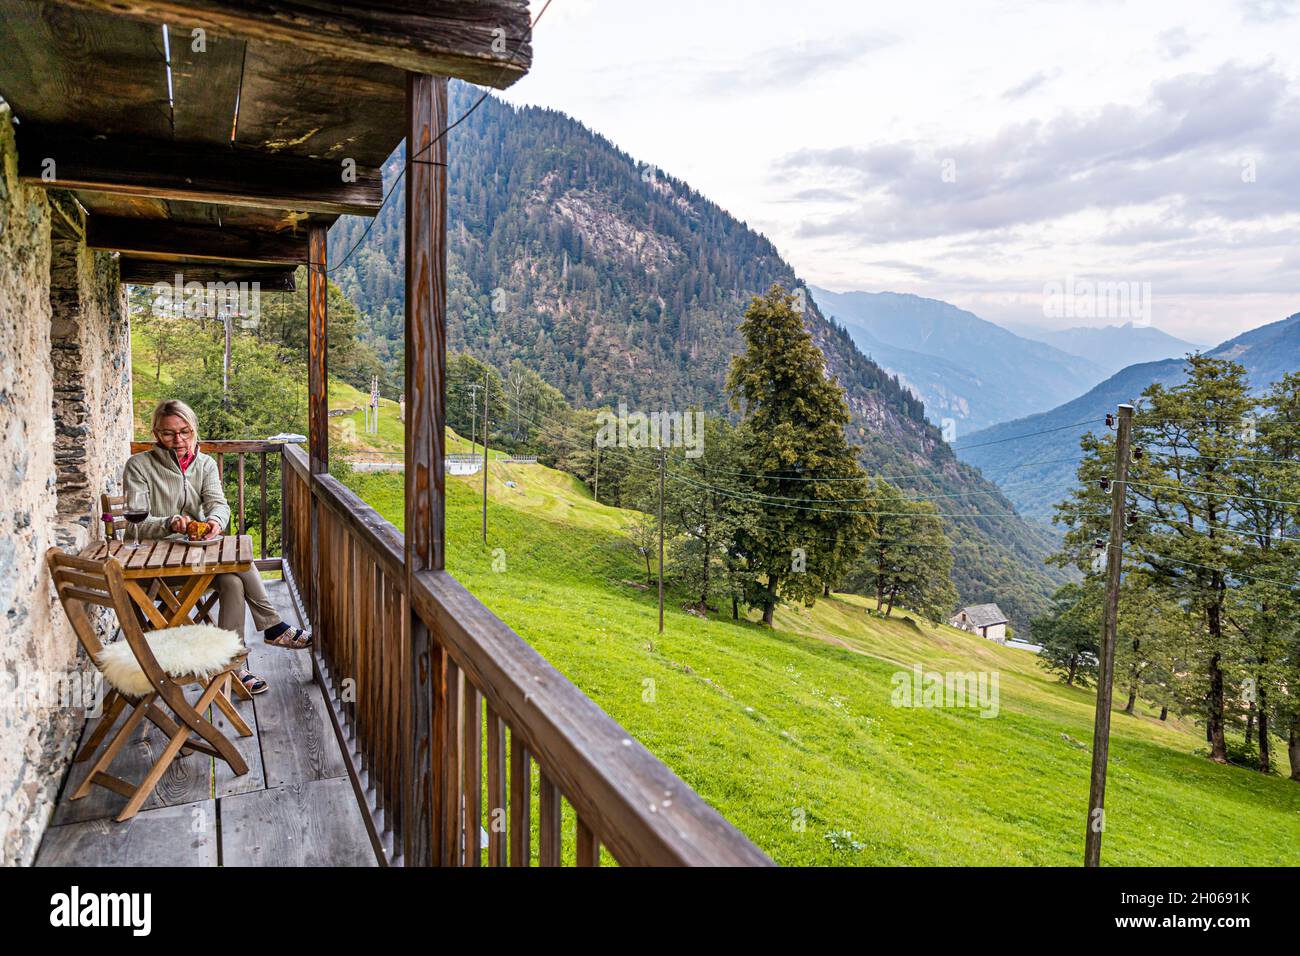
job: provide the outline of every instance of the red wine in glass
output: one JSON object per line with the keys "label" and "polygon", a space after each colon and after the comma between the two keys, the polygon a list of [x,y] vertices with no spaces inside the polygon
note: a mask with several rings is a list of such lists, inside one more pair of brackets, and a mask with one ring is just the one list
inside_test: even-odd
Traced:
{"label": "red wine in glass", "polygon": [[149,495],[144,492],[138,492],[128,496],[122,516],[135,528],[134,542],[126,547],[133,548],[139,548],[139,526],[149,515]]}

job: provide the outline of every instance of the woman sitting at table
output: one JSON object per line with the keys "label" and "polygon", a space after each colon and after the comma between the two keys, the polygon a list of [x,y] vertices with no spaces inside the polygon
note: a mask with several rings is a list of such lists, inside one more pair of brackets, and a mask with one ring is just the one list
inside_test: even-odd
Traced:
{"label": "woman sitting at table", "polygon": [[[140,490],[149,492],[150,514],[139,526],[141,537],[156,538],[185,533],[190,520],[204,521],[210,524],[206,539],[218,538],[230,524],[230,512],[214,458],[199,451],[198,421],[192,409],[184,402],[169,399],[158,404],[152,416],[152,431],[157,444],[149,450],[130,456],[123,471],[124,493],[128,496]],[[264,640],[273,646],[300,649],[311,645],[311,634],[284,622],[269,599],[256,566],[244,572],[218,574],[213,581],[219,599],[219,627],[237,632],[244,640],[245,604],[251,612],[255,626],[264,633]],[[267,683],[244,669],[239,678],[253,694],[267,690]]]}

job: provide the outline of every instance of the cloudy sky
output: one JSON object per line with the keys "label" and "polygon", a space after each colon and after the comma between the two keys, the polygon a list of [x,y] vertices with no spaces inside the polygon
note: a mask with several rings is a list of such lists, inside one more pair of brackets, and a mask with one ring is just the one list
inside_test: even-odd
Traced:
{"label": "cloudy sky", "polygon": [[1045,288],[1078,281],[1150,283],[1152,325],[1197,343],[1211,343],[1300,311],[1300,18],[1300,0],[1120,0],[872,3],[855,0],[554,0],[536,31],[534,71],[505,95],[512,101],[553,107],[578,118],[638,158],[684,180],[772,239],[805,280],[836,290],[901,291],[947,299],[996,322],[1059,327],[1116,320],[1044,316]]}

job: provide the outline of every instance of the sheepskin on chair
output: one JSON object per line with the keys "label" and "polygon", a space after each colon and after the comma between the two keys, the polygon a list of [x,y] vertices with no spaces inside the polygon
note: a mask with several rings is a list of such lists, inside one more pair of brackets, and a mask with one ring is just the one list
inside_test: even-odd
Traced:
{"label": "sheepskin on chair", "polygon": [[[237,632],[198,623],[146,632],[145,637],[161,669],[171,677],[193,675],[204,681],[228,666],[243,647]],[[106,646],[97,656],[97,662],[105,678],[120,694],[137,699],[154,689],[136,659],[127,640],[121,639]]]}

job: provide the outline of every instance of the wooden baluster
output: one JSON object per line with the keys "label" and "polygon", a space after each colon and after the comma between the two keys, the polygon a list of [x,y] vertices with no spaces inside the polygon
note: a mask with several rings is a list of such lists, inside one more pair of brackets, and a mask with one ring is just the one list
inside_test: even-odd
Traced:
{"label": "wooden baluster", "polygon": [[374,666],[374,653],[376,630],[374,623],[376,599],[374,565],[367,551],[361,550],[361,575],[359,590],[362,597],[362,606],[360,615],[361,639],[365,680],[358,682],[359,693],[363,693],[362,708],[366,730],[366,760],[371,772],[371,786],[376,788],[375,779],[376,761],[381,757],[379,729],[375,726],[374,713],[376,678]]}
{"label": "wooden baluster", "polygon": [[[356,579],[351,570],[353,558],[351,540],[343,525],[332,516],[331,521],[335,528],[336,552],[339,557],[336,580],[339,593],[338,633],[339,645],[343,649],[342,664],[339,679],[350,676],[355,680],[357,669],[354,651],[356,636],[356,629],[351,617],[356,594],[351,592]],[[357,734],[355,694],[348,707],[348,714],[353,734]]]}
{"label": "wooden baluster", "polygon": [[[281,450],[280,460],[281,522],[280,526],[281,536],[281,556],[283,561],[288,561],[292,569],[296,572],[297,568],[294,564],[295,556],[293,552],[291,526],[293,515],[289,492],[288,474],[290,470],[285,463],[283,450]],[[301,584],[298,589],[301,595]]]}
{"label": "wooden baluster", "polygon": [[[259,486],[260,502],[259,508],[260,528],[260,557],[264,560],[267,556],[267,530],[268,513],[267,488],[267,453],[263,450],[260,454]],[[282,541],[281,552],[282,557],[287,554]],[[282,494],[282,508],[285,507],[284,499]]]}
{"label": "wooden baluster", "polygon": [[359,749],[362,754],[369,754],[369,730],[365,718],[365,689],[368,676],[365,658],[365,641],[362,629],[366,596],[364,591],[363,558],[351,532],[343,524],[343,534],[348,543],[349,553],[347,568],[348,575],[345,587],[349,592],[347,625],[350,629],[352,653],[352,669],[350,673],[354,680],[353,720]]}
{"label": "wooden baluster", "polygon": [[461,821],[463,806],[461,795],[459,760],[460,750],[459,744],[460,680],[459,668],[449,655],[444,655],[445,664],[444,677],[445,684],[443,713],[438,718],[442,724],[441,778],[443,785],[441,832],[442,866],[461,866]]}
{"label": "wooden baluster", "polygon": [[237,456],[237,480],[238,484],[237,503],[239,517],[237,525],[240,535],[247,533],[247,527],[245,509],[245,454],[241,451]]}
{"label": "wooden baluster", "polygon": [[380,649],[383,603],[382,578],[376,561],[367,553],[364,586],[367,596],[366,631],[367,663],[366,702],[367,721],[371,732],[372,782],[377,792],[382,791],[378,771],[381,765],[375,761],[385,760],[386,754],[384,749],[385,735],[381,720],[381,691],[382,683]]}
{"label": "wooden baluster", "polygon": [[366,742],[363,709],[360,696],[363,692],[365,676],[359,619],[363,596],[360,592],[359,550],[351,534],[343,523],[339,521],[341,538],[345,541],[344,578],[345,606],[344,625],[348,630],[349,664],[347,675],[353,677],[355,690],[351,716],[360,749],[364,752]]}
{"label": "wooden baluster", "polygon": [[384,750],[382,777],[386,829],[393,831],[395,827],[394,817],[396,812],[394,770],[400,758],[399,739],[399,726],[393,716],[393,663],[399,656],[401,650],[400,633],[395,618],[395,603],[392,582],[381,569],[379,574],[382,597],[380,632],[383,643],[380,658],[381,680],[379,692]]}
{"label": "wooden baluster", "polygon": [[395,846],[405,846],[403,832],[407,824],[403,769],[403,736],[406,735],[404,718],[409,692],[409,673],[406,666],[409,659],[409,613],[407,601],[399,581],[390,582],[394,600],[394,645],[398,652],[392,655],[389,661],[390,675],[390,721],[395,735],[392,774],[392,792]]}
{"label": "wooden baluster", "polygon": [[577,867],[600,867],[600,856],[599,843],[591,829],[590,829],[579,816],[577,820],[577,834],[576,847]]}
{"label": "wooden baluster", "polygon": [[561,797],[559,789],[548,777],[544,769],[539,771],[539,865],[543,867],[557,867],[561,865]]}
{"label": "wooden baluster", "polygon": [[506,796],[506,786],[507,780],[505,763],[506,755],[504,723],[489,704],[486,709],[488,808],[488,865],[494,867],[506,866],[505,814],[507,805]]}
{"label": "wooden baluster", "polygon": [[467,866],[476,867],[481,866],[482,774],[482,696],[474,685],[466,679],[464,691],[464,712],[462,717],[463,747],[462,761],[463,769],[462,788],[464,792],[465,810],[464,830],[465,862]]}
{"label": "wooden baluster", "polygon": [[509,823],[510,867],[526,867],[530,865],[531,811],[531,785],[530,756],[519,735],[512,730],[510,737],[510,784]]}

